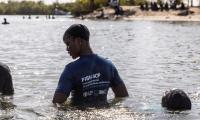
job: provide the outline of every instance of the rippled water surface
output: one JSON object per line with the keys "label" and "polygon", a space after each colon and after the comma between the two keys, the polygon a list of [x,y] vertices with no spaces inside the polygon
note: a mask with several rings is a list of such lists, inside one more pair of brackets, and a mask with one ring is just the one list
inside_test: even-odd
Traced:
{"label": "rippled water surface", "polygon": [[[1,100],[0,119],[29,120],[64,120],[69,119],[86,120],[131,120],[135,119],[140,120],[194,120],[200,118],[200,28],[200,23],[192,22],[163,22],[141,21],[91,21],[87,20],[83,21],[62,17],[57,18],[54,20],[46,20],[45,16],[40,16],[40,20],[33,17],[31,20],[25,19],[23,21],[22,16],[6,16],[8,20],[11,24],[7,25],[0,25],[0,61],[9,65],[12,72],[15,91],[13,99]],[[91,46],[96,53],[111,60],[115,64],[129,91],[130,97],[116,103],[114,101],[112,91],[109,91],[108,99],[112,104],[110,108],[98,109],[90,108],[82,110],[68,106],[64,109],[57,109],[51,102],[60,74],[66,64],[72,61],[72,60],[65,50],[65,47],[62,41],[62,37],[65,29],[74,23],[82,23],[87,25],[91,32]],[[171,113],[161,107],[161,98],[165,90],[171,89],[169,88],[179,88],[187,92],[192,102],[192,110],[178,113]],[[4,16],[0,16],[2,22]]]}

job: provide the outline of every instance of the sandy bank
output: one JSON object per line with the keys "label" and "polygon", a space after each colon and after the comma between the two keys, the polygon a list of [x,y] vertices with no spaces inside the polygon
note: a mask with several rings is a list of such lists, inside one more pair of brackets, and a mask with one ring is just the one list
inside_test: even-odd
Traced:
{"label": "sandy bank", "polygon": [[81,17],[81,19],[88,19],[97,20],[101,19],[108,20],[129,20],[127,21],[136,20],[145,20],[162,21],[200,21],[200,8],[194,7],[189,8],[189,12],[191,12],[187,15],[179,15],[185,12],[187,10],[178,10],[160,11],[154,11],[148,10],[150,11],[144,11],[140,10],[139,6],[122,6],[122,7],[124,11],[124,15],[120,16],[118,16],[114,15],[114,9],[110,8],[103,8],[104,17],[99,18],[98,16],[100,16],[101,12],[100,10],[95,11],[92,13]]}

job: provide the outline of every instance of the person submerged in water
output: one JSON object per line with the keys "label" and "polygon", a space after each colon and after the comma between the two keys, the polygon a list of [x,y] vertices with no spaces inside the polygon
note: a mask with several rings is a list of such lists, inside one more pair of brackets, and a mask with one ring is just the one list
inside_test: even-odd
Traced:
{"label": "person submerged in water", "polygon": [[85,25],[79,24],[73,24],[68,28],[64,34],[63,39],[66,46],[66,50],[73,59],[80,58],[66,65],[64,70],[60,77],[57,88],[54,95],[52,103],[64,103],[67,99],[71,92],[71,101],[72,105],[91,105],[95,106],[108,104],[107,101],[107,95],[110,86],[116,97],[128,97],[128,92],[125,85],[123,81],[119,75],[117,70],[115,66],[108,60],[103,58],[96,54],[94,54],[90,46],[89,39],[90,33],[88,29]]}
{"label": "person submerged in water", "polygon": [[3,95],[12,95],[14,94],[14,90],[13,86],[12,77],[10,73],[10,70],[8,66],[2,63],[0,63],[0,93]]}
{"label": "person submerged in water", "polygon": [[190,110],[191,108],[191,103],[190,99],[184,91],[180,89],[173,89],[169,91],[166,91],[165,95],[162,98],[162,106],[167,108],[169,110]]}
{"label": "person submerged in water", "polygon": [[9,21],[8,23],[6,18],[4,18],[4,22],[1,24],[10,24]]}

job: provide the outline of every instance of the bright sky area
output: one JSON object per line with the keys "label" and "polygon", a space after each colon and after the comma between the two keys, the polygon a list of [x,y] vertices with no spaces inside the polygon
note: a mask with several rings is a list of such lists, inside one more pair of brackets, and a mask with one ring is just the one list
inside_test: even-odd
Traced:
{"label": "bright sky area", "polygon": [[[57,1],[60,3],[64,3],[76,1],[74,0],[24,0],[27,1],[44,1],[44,3],[49,4],[51,4]],[[2,2],[7,2],[9,0],[0,0]],[[24,1],[22,0],[10,0],[13,1]]]}

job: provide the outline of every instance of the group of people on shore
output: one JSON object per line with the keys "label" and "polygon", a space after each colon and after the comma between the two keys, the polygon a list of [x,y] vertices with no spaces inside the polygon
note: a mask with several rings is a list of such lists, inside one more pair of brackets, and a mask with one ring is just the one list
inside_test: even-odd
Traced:
{"label": "group of people on shore", "polygon": [[171,3],[165,2],[166,3],[161,2],[157,3],[159,2],[150,2],[150,5],[149,2],[146,1],[146,2],[140,4],[140,8],[143,12],[144,10],[147,11],[151,9],[153,11],[158,11],[158,10],[162,11],[166,10],[164,11],[169,11],[170,9],[174,10],[181,9],[179,10],[183,10],[187,9],[187,8],[183,2],[180,3],[180,7],[176,7],[178,6],[176,2],[169,2]]}
{"label": "group of people on shore", "polygon": [[[128,97],[129,95],[125,84],[121,78],[115,65],[110,61],[98,55],[93,52],[89,42],[90,34],[89,29],[85,25],[79,24],[73,24],[66,30],[63,37],[63,41],[66,46],[67,51],[72,58],[76,60],[66,65],[61,75],[56,89],[54,95],[52,102],[55,104],[60,104],[64,103],[71,94],[71,104],[77,106],[92,106],[96,107],[107,106],[109,105],[107,101],[107,96],[109,88],[112,88],[113,94],[114,92],[115,97],[119,98],[124,97]],[[187,95],[184,91],[179,89],[175,89],[167,92],[162,99],[162,106],[170,110],[184,110],[191,109],[191,101]],[[0,63],[0,93],[3,95],[14,95],[14,90],[12,81],[12,77],[9,69],[7,65]]]}

